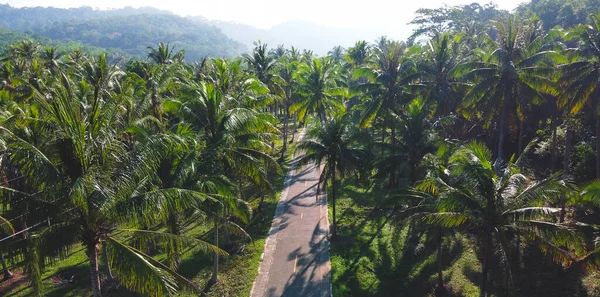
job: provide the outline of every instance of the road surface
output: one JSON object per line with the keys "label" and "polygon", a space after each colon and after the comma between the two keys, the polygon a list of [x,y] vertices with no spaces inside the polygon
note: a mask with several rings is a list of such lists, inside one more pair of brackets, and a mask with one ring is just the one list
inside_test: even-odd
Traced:
{"label": "road surface", "polygon": [[251,297],[293,297],[297,296],[308,297],[330,297],[331,293],[330,279],[330,268],[328,235],[329,225],[327,217],[327,203],[325,194],[316,198],[317,182],[321,170],[313,165],[304,166],[300,169],[293,165],[286,179],[286,186],[281,196],[265,246],[257,278],[254,282]]}

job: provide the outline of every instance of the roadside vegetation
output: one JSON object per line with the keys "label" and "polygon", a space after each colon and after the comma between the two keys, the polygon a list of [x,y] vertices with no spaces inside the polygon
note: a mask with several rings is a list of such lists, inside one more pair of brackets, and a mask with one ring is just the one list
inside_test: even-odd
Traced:
{"label": "roadside vegetation", "polygon": [[[408,42],[380,38],[374,42],[359,41],[351,48],[334,47],[326,57],[316,57],[311,51],[257,43],[251,52],[235,59],[212,58],[186,64],[184,52],[162,43],[148,49],[147,59],[111,62],[104,54],[90,54],[81,50],[62,51],[27,40],[12,44],[0,66],[0,259],[4,281],[0,282],[2,296],[248,296],[257,273],[260,257],[286,172],[296,146],[304,152],[300,163],[316,162],[323,167],[317,191],[326,192],[330,206],[332,277],[334,296],[599,296],[598,270],[600,251],[597,247],[600,194],[600,12],[589,14],[578,23],[546,29],[550,16],[537,17],[523,5],[514,15],[490,5],[471,5],[418,11],[416,32]],[[296,139],[305,126],[307,134],[301,142]]]}

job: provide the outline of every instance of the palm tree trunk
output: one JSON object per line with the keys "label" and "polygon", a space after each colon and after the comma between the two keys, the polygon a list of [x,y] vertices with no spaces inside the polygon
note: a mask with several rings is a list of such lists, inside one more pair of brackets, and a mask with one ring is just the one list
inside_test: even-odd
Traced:
{"label": "palm tree trunk", "polygon": [[[391,135],[390,140],[391,146],[390,151],[390,155],[393,156],[395,155],[395,126],[393,123],[390,125],[391,131]],[[395,172],[393,169],[390,173],[389,179],[389,187],[392,188],[395,186]]]}
{"label": "palm tree trunk", "polygon": [[599,100],[599,105],[597,109],[596,116],[596,178],[600,179],[600,102]]}
{"label": "palm tree trunk", "polygon": [[0,263],[1,263],[4,276],[4,278],[2,279],[6,280],[10,279],[13,275],[9,270],[6,263],[5,259],[2,252],[0,252]]}
{"label": "palm tree trunk", "polygon": [[257,209],[257,213],[259,213],[259,215],[262,211],[262,209],[264,202],[265,197],[264,194],[261,194],[260,201]]}
{"label": "palm tree trunk", "polygon": [[553,128],[552,140],[551,151],[551,171],[555,172],[556,168],[557,156],[557,130],[558,124],[557,126],[556,121],[552,116],[551,120],[552,122],[551,124]]}
{"label": "palm tree trunk", "polygon": [[108,282],[113,282],[114,278],[110,265],[107,253],[106,248],[103,249],[103,254],[104,260],[106,267],[106,271]]}
{"label": "palm tree trunk", "polygon": [[383,158],[384,154],[384,143],[385,139],[386,125],[384,121],[384,124],[382,126],[381,143],[381,158]]}
{"label": "palm tree trunk", "polygon": [[232,242],[229,230],[229,222],[226,218],[225,220],[224,225],[224,234],[225,244],[228,246],[232,246],[233,244],[233,242]]}
{"label": "palm tree trunk", "polygon": [[524,120],[520,120],[519,128],[518,151],[516,155],[517,157],[521,155],[523,152],[523,142],[525,126]]}
{"label": "palm tree trunk", "polygon": [[292,136],[290,142],[293,143],[295,136],[296,131],[297,133],[298,125],[297,116],[294,116],[294,129],[292,131]]}
{"label": "palm tree trunk", "polygon": [[563,173],[568,176],[570,173],[570,156],[572,148],[572,132],[570,128],[568,122],[566,128],[565,147],[563,165]]}
{"label": "palm tree trunk", "polygon": [[[213,284],[217,282],[218,280],[218,269],[219,261],[218,254],[214,251],[213,258],[213,270],[211,279],[209,280],[209,284]],[[214,231],[214,244],[217,248],[218,246],[218,241],[219,237],[218,230],[218,224],[219,223],[215,222]]]}
{"label": "palm tree trunk", "polygon": [[92,244],[88,244],[87,251],[88,256],[90,261],[90,266],[91,286],[93,297],[101,297],[101,286],[99,269],[98,260],[99,257],[98,252],[98,246],[96,242]]}
{"label": "palm tree trunk", "polygon": [[[169,217],[167,222],[171,230],[170,229],[171,234],[178,235],[182,234],[181,233],[181,227],[180,229],[178,214],[174,213],[172,213]],[[176,269],[179,265],[180,259],[180,252],[178,244],[174,244],[172,254],[169,258],[170,266],[172,269]]]}
{"label": "palm tree trunk", "polygon": [[566,214],[566,204],[565,199],[566,199],[563,195],[560,200],[560,210],[559,219],[559,223],[564,223]]}
{"label": "palm tree trunk", "polygon": [[504,151],[503,151],[506,133],[506,128],[508,123],[507,120],[507,113],[508,113],[506,104],[504,104],[501,110],[500,120],[499,125],[499,131],[498,152],[498,158],[503,161],[503,157]]}
{"label": "palm tree trunk", "polygon": [[331,165],[333,166],[330,166],[330,174],[332,186],[332,203],[333,213],[332,211],[333,217],[333,235],[331,236],[335,237],[337,236],[337,232],[336,211],[336,190],[335,169],[335,165]]}
{"label": "palm tree trunk", "polygon": [[517,233],[516,236],[516,266],[517,272],[520,271],[521,267],[521,246],[521,238],[519,233]]}
{"label": "palm tree trunk", "polygon": [[482,267],[482,278],[480,286],[480,297],[486,297],[487,295],[488,276],[490,268],[490,264],[492,252],[492,231],[490,227],[486,226],[485,230],[484,239],[484,251]]}
{"label": "palm tree trunk", "polygon": [[443,271],[442,252],[442,248],[443,236],[442,229],[438,228],[437,249],[437,254],[438,270],[437,275],[438,273],[438,286],[439,290],[442,290],[444,285],[443,276]]}
{"label": "palm tree trunk", "polygon": [[281,157],[279,157],[283,160],[285,153],[287,149],[288,128],[288,113],[286,108],[286,111],[284,115],[283,142],[281,153]]}

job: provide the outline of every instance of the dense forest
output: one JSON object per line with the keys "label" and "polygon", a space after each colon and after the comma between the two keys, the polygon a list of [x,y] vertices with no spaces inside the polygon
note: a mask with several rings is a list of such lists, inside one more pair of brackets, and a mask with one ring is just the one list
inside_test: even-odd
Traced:
{"label": "dense forest", "polygon": [[65,9],[37,7],[31,8],[14,8],[8,5],[0,5],[0,28],[13,31],[31,33],[62,43],[80,43],[90,46],[106,49],[125,58],[144,59],[148,46],[154,46],[160,42],[168,43],[180,50],[186,50],[186,60],[191,61],[199,61],[206,57],[225,57],[232,58],[247,50],[243,44],[232,40],[226,36],[216,27],[209,24],[196,22],[161,10],[150,8],[127,8],[112,10],[95,10],[89,7]]}
{"label": "dense forest", "polygon": [[[63,31],[80,31],[81,41],[123,42],[144,53],[144,58],[112,63],[105,55],[74,49],[62,51],[30,39],[15,42],[5,51],[0,70],[0,262],[5,281],[0,282],[1,296],[249,296],[285,174],[293,162],[320,164],[319,188],[327,193],[331,218],[331,278],[334,296],[600,296],[600,236],[600,11],[596,0],[537,0],[523,4],[513,13],[478,4],[417,10],[414,34],[405,42],[382,37],[372,42],[360,41],[350,48],[334,47],[327,56],[317,57],[311,51],[257,42],[251,52],[235,58],[210,58],[187,64],[187,48],[173,40],[140,49],[136,34],[102,37],[95,33],[121,21],[138,30],[136,19],[150,18],[161,24],[161,30],[186,34],[182,24],[163,15],[101,18],[83,23],[55,23],[43,30],[61,40]],[[211,38],[216,31],[206,30],[202,38]]]}

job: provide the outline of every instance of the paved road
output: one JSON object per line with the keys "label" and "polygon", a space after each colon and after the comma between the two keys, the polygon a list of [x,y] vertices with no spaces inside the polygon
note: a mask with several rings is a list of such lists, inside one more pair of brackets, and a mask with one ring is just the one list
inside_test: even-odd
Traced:
{"label": "paved road", "polygon": [[318,200],[316,196],[317,183],[320,170],[313,165],[302,168],[292,167],[286,179],[286,187],[281,196],[266,243],[257,278],[253,286],[251,297],[277,297],[281,296],[290,297],[296,296],[311,297],[329,297],[331,288],[329,279],[330,265],[327,234],[329,227],[327,216],[326,196],[319,196]]}

